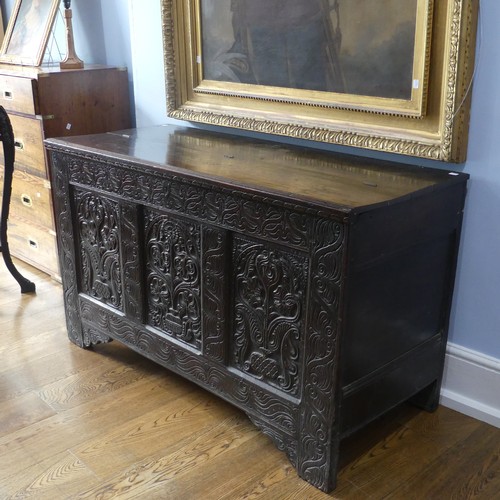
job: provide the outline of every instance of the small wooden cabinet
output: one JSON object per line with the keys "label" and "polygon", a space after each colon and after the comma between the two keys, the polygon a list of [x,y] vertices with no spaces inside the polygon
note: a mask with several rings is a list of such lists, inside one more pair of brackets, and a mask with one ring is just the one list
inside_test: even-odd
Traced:
{"label": "small wooden cabinet", "polygon": [[[43,142],[45,138],[96,133],[130,127],[130,114],[127,71],[119,68],[91,66],[81,70],[61,70],[57,67],[39,68],[0,65],[0,103],[9,114],[15,137],[16,159],[8,231],[9,245],[12,254],[58,279],[59,272],[48,167]],[[0,151],[0,182],[3,182],[3,159]]]}
{"label": "small wooden cabinet", "polygon": [[287,454],[301,477],[327,492],[335,486],[340,440],[396,405],[410,398],[417,404],[432,411],[438,404],[467,175],[362,159],[183,128],[159,127],[46,142],[51,155],[54,197],[69,339],[83,347],[114,338],[238,406]]}

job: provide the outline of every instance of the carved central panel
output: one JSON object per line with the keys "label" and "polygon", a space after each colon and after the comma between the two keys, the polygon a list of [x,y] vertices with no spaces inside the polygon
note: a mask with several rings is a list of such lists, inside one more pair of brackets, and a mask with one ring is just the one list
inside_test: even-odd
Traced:
{"label": "carved central panel", "polygon": [[201,302],[200,279],[201,275],[200,250],[200,226],[194,222],[152,212],[146,212],[145,221],[146,263],[146,288],[148,307],[148,324],[199,349],[201,345]]}
{"label": "carved central panel", "polygon": [[240,238],[235,238],[233,250],[233,292],[234,302],[233,333],[231,353],[233,366],[267,383],[293,395],[298,395],[299,390],[300,370],[303,353],[306,303],[308,275],[308,259],[300,253],[289,250],[267,247],[262,244]]}
{"label": "carved central panel", "polygon": [[122,308],[123,296],[119,244],[119,210],[118,203],[93,193],[85,193],[77,191],[75,197],[77,208],[81,271],[80,288],[82,292],[100,301],[117,308]]}

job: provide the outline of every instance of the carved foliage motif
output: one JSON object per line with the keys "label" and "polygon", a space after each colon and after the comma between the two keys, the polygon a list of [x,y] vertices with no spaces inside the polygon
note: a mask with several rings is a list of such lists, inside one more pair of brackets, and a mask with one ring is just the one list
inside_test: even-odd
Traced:
{"label": "carved foliage motif", "polygon": [[125,169],[89,156],[90,162],[79,158],[72,158],[70,164],[70,181],[100,189],[138,202],[162,207],[167,210],[230,229],[288,244],[307,250],[309,239],[309,228],[314,220],[312,216],[297,209],[278,202],[270,203],[263,197],[249,195],[205,185],[201,182],[186,180],[174,175],[162,176],[135,171],[130,168]]}
{"label": "carved foliage motif", "polygon": [[235,237],[233,251],[233,271],[235,275],[233,285],[234,304],[233,308],[232,357],[233,364],[238,368],[282,390],[294,395],[298,394],[299,371],[303,352],[305,299],[306,293],[308,261],[305,256],[265,246],[255,242]]}
{"label": "carved foliage motif", "polygon": [[119,231],[118,222],[120,217],[118,203],[93,193],[76,191],[75,196],[78,218],[78,236],[81,266],[81,291],[98,300],[116,308],[122,308],[123,297],[119,243]]}
{"label": "carved foliage motif", "polygon": [[200,228],[196,223],[148,211],[145,215],[146,275],[146,290],[148,305],[148,323],[153,326],[197,348],[201,348],[201,309]]}
{"label": "carved foliage motif", "polygon": [[441,151],[439,145],[427,144],[422,141],[410,140],[403,138],[380,137],[361,133],[357,131],[334,130],[327,128],[313,128],[298,124],[267,120],[261,120],[244,116],[236,116],[223,113],[202,110],[186,105],[169,113],[171,117],[179,120],[203,122],[212,125],[251,130],[255,132],[277,135],[347,146],[365,148],[381,151],[449,161],[449,157],[440,156]]}

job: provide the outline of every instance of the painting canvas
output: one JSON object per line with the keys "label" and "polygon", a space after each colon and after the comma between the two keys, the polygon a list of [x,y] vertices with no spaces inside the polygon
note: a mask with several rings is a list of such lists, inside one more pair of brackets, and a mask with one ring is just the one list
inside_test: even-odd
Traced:
{"label": "painting canvas", "polygon": [[401,99],[410,99],[414,82],[414,61],[417,12],[417,0],[294,0],[201,0],[201,13],[203,68],[203,79],[240,83]]}
{"label": "painting canvas", "polygon": [[10,63],[38,66],[42,61],[46,46],[48,37],[52,27],[59,3],[59,0],[17,0],[11,15],[2,46],[0,56],[0,61]]}

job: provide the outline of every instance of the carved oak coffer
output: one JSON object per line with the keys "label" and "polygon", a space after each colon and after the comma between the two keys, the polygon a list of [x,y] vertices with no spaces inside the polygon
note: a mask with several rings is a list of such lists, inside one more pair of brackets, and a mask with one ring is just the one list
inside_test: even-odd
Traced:
{"label": "carved oak coffer", "polygon": [[467,175],[346,156],[186,128],[164,126],[45,142],[50,154],[59,251],[69,338],[83,348],[114,338],[241,408],[288,456],[301,477],[326,492],[335,486],[340,440],[408,398],[431,411],[438,404]]}

